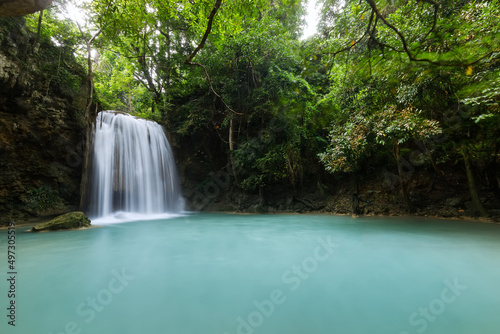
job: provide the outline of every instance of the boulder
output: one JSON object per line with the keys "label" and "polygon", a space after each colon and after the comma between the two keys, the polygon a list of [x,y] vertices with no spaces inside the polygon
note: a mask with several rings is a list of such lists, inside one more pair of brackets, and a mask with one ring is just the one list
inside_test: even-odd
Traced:
{"label": "boulder", "polygon": [[260,204],[257,204],[250,206],[248,210],[246,210],[250,213],[263,213],[267,212],[267,209],[263,206]]}
{"label": "boulder", "polygon": [[456,207],[460,205],[462,201],[461,200],[461,199],[457,197],[454,197],[446,199],[445,204],[447,206]]}
{"label": "boulder", "polygon": [[34,232],[52,230],[73,229],[85,227],[90,227],[91,223],[90,219],[82,212],[78,211],[67,213],[59,216],[46,223],[40,223],[33,227],[31,231]]}

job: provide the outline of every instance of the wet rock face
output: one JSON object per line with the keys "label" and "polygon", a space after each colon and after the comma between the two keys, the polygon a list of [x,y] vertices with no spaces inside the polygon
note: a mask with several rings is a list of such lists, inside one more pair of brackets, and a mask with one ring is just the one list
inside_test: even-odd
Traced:
{"label": "wet rock face", "polygon": [[[0,225],[4,225],[8,219],[20,219],[31,216],[60,214],[75,209],[79,201],[79,189],[80,185],[85,127],[84,112],[87,95],[85,71],[77,65],[70,53],[65,50],[43,42],[35,52],[33,44],[36,38],[24,27],[24,20],[20,18],[0,18],[0,213]],[[53,61],[61,57],[61,62]]]}
{"label": "wet rock face", "polygon": [[44,9],[51,5],[52,0],[0,0],[0,16],[22,16],[30,14]]}
{"label": "wet rock face", "polygon": [[18,78],[20,78],[21,71],[17,64],[10,61],[4,54],[0,54],[0,81],[2,81],[7,89],[12,89],[16,84]]}

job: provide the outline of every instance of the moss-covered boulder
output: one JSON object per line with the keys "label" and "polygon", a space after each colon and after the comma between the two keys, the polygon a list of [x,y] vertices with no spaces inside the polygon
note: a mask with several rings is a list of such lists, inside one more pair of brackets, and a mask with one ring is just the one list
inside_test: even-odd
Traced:
{"label": "moss-covered boulder", "polygon": [[48,222],[38,224],[32,228],[31,232],[36,232],[50,230],[75,229],[85,227],[89,227],[91,223],[90,219],[82,212],[78,211],[68,213],[64,214],[57,217]]}

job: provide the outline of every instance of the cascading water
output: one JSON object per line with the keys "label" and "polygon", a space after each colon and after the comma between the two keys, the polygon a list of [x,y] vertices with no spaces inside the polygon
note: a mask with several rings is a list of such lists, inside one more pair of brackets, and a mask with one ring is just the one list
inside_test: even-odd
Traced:
{"label": "cascading water", "polygon": [[93,218],[114,216],[120,218],[131,214],[150,215],[169,213],[177,213],[183,210],[183,199],[180,192],[180,187],[173,154],[163,128],[157,123],[134,117],[124,113],[104,111],[98,114],[89,158],[89,169],[87,205],[87,214]]}

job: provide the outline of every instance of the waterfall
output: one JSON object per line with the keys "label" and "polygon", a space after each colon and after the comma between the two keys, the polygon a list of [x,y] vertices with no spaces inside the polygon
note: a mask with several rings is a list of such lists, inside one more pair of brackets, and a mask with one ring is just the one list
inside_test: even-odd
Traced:
{"label": "waterfall", "polygon": [[98,114],[92,140],[89,163],[89,175],[87,192],[86,211],[90,217],[107,217],[111,216],[122,218],[131,214],[150,215],[169,213],[177,213],[183,210],[183,199],[180,192],[180,187],[173,154],[163,128],[155,122],[142,119],[120,112],[103,111]]}

